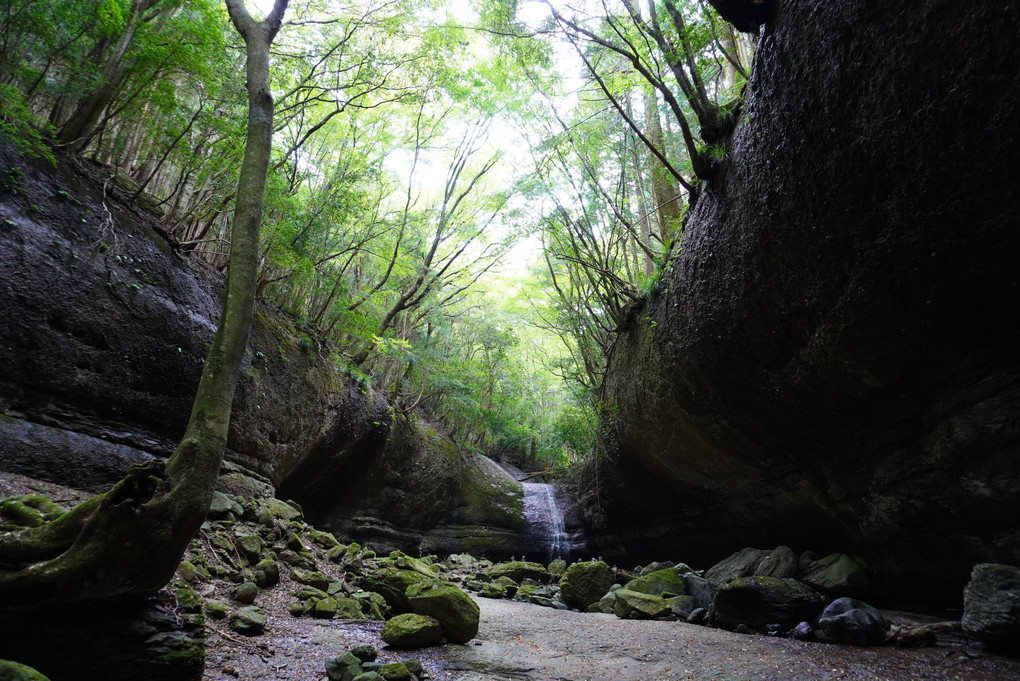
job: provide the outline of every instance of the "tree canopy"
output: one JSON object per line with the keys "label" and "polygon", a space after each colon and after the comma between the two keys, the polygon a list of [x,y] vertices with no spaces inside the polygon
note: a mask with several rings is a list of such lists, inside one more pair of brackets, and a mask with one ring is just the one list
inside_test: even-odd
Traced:
{"label": "tree canopy", "polygon": [[[722,168],[755,47],[704,2],[689,0],[593,2],[462,0],[308,0],[291,3],[270,54],[275,109],[262,229],[256,260],[256,294],[288,311],[306,342],[388,396],[394,407],[437,422],[462,446],[491,455],[509,455],[536,468],[568,466],[592,452],[606,354],[622,327],[643,321],[634,313],[682,245],[683,213]],[[244,45],[226,10],[218,0],[13,0],[0,20],[0,132],[27,152],[51,158],[55,149],[99,161],[138,208],[159,215],[182,251],[225,269],[238,199],[236,179],[245,151]]]}

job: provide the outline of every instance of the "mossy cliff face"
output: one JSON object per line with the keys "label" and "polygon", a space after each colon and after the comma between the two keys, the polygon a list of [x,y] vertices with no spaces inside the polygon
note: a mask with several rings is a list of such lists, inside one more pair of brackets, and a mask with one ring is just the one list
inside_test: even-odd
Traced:
{"label": "mossy cliff face", "polygon": [[[0,144],[0,367],[0,471],[16,472],[90,491],[103,491],[122,476],[132,462],[170,454],[184,430],[208,345],[217,324],[222,274],[179,254],[162,235],[160,224],[149,215],[126,208],[112,189],[103,190],[104,169],[92,165],[51,167],[17,157]],[[253,495],[281,494],[299,501],[312,518],[326,520],[360,541],[415,551],[426,530],[440,523],[458,524],[462,488],[473,498],[474,465],[447,441],[410,419],[393,414],[385,400],[341,368],[333,358],[337,350],[305,339],[290,317],[268,306],[258,306],[234,402],[221,487],[229,493]]]}
{"label": "mossy cliff face", "polygon": [[996,2],[961,3],[933,0],[903,6],[875,1],[822,3],[793,0],[776,4],[765,25],[754,72],[721,181],[706,189],[688,219],[682,252],[674,257],[651,299],[614,349],[607,381],[608,456],[598,464],[604,485],[593,495],[606,515],[597,539],[606,556],[628,551],[708,563],[741,546],[785,544],[804,549],[829,547],[867,552],[892,585],[958,593],[973,562],[1020,562],[1020,420],[1020,335],[1015,319],[1020,306],[1020,189],[1013,178],[1020,176],[1020,8]]}

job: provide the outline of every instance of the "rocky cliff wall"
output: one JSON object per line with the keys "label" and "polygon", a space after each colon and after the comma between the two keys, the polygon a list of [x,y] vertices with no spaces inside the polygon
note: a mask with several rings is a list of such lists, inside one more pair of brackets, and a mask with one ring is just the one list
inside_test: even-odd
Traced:
{"label": "rocky cliff wall", "polygon": [[[171,454],[186,424],[205,355],[218,319],[222,274],[179,253],[162,234],[160,224],[146,213],[127,208],[115,188],[103,181],[110,169],[67,162],[56,168],[16,156],[0,143],[0,377],[0,469],[91,491],[102,491],[121,476],[132,462]],[[236,494],[285,496],[301,502],[308,514],[346,537],[381,547],[417,551],[428,531],[442,527],[428,549],[443,552],[462,550],[464,537],[487,532],[486,521],[497,524],[496,536],[513,535],[520,527],[519,488],[493,487],[488,505],[508,509],[504,514],[465,514],[463,509],[481,507],[476,489],[487,480],[474,458],[462,455],[452,443],[413,419],[393,413],[384,399],[337,365],[333,348],[305,339],[288,316],[265,305],[258,306],[234,403],[221,489]]]}
{"label": "rocky cliff wall", "polygon": [[971,3],[789,0],[774,4],[761,39],[756,64],[722,180],[707,188],[688,218],[682,251],[671,260],[652,297],[614,349],[607,381],[608,455],[586,472],[613,481],[594,494],[605,517],[596,540],[607,556],[630,552],[706,564],[739,546],[786,544],[803,549],[836,548],[866,552],[892,588],[958,593],[973,563],[987,560],[1020,563],[1020,324],[1020,188],[1020,7],[991,1]]}

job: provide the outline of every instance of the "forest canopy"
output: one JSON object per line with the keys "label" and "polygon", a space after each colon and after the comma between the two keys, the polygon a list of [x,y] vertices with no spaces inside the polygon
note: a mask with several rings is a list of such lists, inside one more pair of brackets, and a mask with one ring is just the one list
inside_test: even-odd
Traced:
{"label": "forest canopy", "polygon": [[[754,51],[754,37],[738,33],[702,0],[593,2],[478,0],[294,0],[272,48],[273,146],[258,263],[258,295],[290,314],[304,343],[387,396],[397,411],[415,411],[442,426],[460,445],[491,455],[509,455],[530,466],[564,468],[593,452],[605,359],[620,329],[643,320],[636,312],[681,247],[684,212],[723,167]],[[244,47],[219,0],[10,0],[0,20],[0,130],[26,153],[48,158],[70,153],[102,163],[114,185],[138,208],[160,216],[174,241],[193,257],[225,269],[237,176],[245,145]]]}

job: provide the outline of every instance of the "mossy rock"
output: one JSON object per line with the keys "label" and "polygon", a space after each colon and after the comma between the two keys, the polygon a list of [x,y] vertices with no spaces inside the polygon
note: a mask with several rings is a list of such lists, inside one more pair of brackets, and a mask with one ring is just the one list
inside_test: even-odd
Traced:
{"label": "mossy rock", "polygon": [[249,636],[254,636],[263,633],[267,624],[267,618],[260,608],[253,606],[250,606],[237,610],[230,618],[229,623],[232,630],[242,635]]}
{"label": "mossy rock", "polygon": [[442,627],[437,619],[430,616],[412,613],[405,613],[388,620],[382,629],[381,636],[384,642],[395,648],[413,648],[437,645],[441,640],[443,633]]}
{"label": "mossy rock", "polygon": [[411,570],[404,570],[394,567],[386,567],[361,576],[355,581],[355,586],[361,589],[378,593],[382,595],[394,613],[399,614],[412,611],[411,606],[406,595],[408,588],[414,585],[429,581],[431,579],[418,572]]}
{"label": "mossy rock", "polygon": [[291,578],[296,582],[307,585],[325,592],[328,592],[330,585],[330,578],[323,573],[316,571],[309,571],[298,568],[291,570]]}
{"label": "mossy rock", "polygon": [[672,610],[669,603],[660,596],[643,593],[622,588],[615,592],[614,611],[617,617],[624,619],[653,619],[671,614]]}
{"label": "mossy rock", "polygon": [[16,662],[5,660],[0,660],[0,680],[5,681],[49,681],[49,678],[34,669],[30,667]]}
{"label": "mossy rock", "polygon": [[378,674],[387,681],[411,681],[412,677],[409,668],[402,662],[393,662],[382,665],[378,670]]}
{"label": "mossy rock", "polygon": [[609,590],[613,583],[613,573],[611,568],[603,561],[576,562],[568,567],[560,581],[561,597],[564,603],[585,612],[588,606],[599,601]]}
{"label": "mossy rock", "polygon": [[826,603],[826,599],[806,585],[792,578],[779,578],[763,576],[736,578],[718,590],[710,610],[711,621],[718,627],[734,630],[742,623],[753,631],[765,632],[770,624],[778,624],[785,629],[789,629],[804,621],[813,622],[822,611]]}
{"label": "mossy rock", "polygon": [[325,598],[312,600],[313,605],[310,613],[313,617],[321,619],[330,619],[336,616],[338,611],[338,604],[336,600],[328,596]]}
{"label": "mossy rock", "polygon": [[685,595],[685,582],[673,566],[655,571],[628,582],[624,585],[624,589],[650,595],[665,597]]}
{"label": "mossy rock", "polygon": [[418,614],[427,615],[438,620],[447,639],[453,643],[467,643],[477,634],[480,616],[479,606],[464,591],[450,583],[436,580],[417,584],[408,588],[406,596],[414,612]]}
{"label": "mossy rock", "polygon": [[238,602],[251,605],[255,601],[259,593],[259,589],[257,585],[251,582],[244,582],[235,588],[232,594],[232,598]]}
{"label": "mossy rock", "polygon": [[270,588],[279,583],[280,577],[279,566],[274,560],[266,558],[260,561],[255,565],[252,571],[255,583],[261,588]]}
{"label": "mossy rock", "polygon": [[204,603],[205,612],[207,616],[218,620],[226,618],[228,613],[228,607],[226,603],[218,600],[211,599]]}
{"label": "mossy rock", "polygon": [[502,577],[507,577],[519,584],[526,579],[531,579],[537,582],[544,583],[549,582],[551,577],[549,571],[539,563],[522,561],[512,561],[497,564],[488,569],[486,573],[491,579],[496,580]]}
{"label": "mossy rock", "polygon": [[314,529],[308,529],[307,534],[315,544],[319,545],[322,549],[327,550],[338,548],[341,546],[340,542],[330,533]]}

